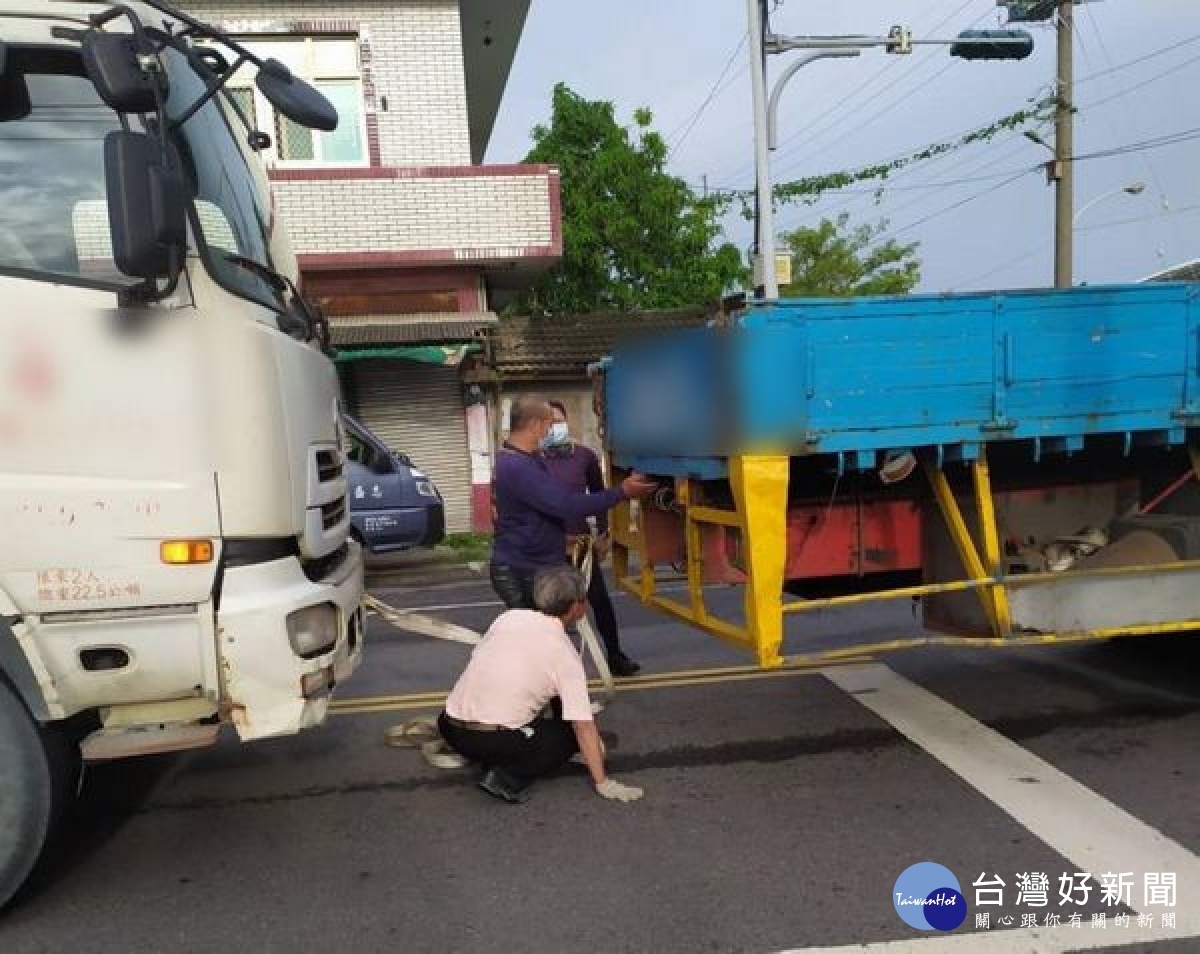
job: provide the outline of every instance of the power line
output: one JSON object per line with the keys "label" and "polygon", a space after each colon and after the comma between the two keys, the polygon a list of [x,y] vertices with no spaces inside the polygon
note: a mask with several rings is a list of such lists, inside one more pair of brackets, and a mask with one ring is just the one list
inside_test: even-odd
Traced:
{"label": "power line", "polygon": [[993,187],[985,189],[957,201],[915,221],[899,228],[890,230],[882,237],[891,238],[913,229],[943,215],[953,211],[979,199],[993,191],[1000,189],[1037,170],[1041,167],[1033,167],[1021,171]]}
{"label": "power line", "polygon": [[1191,129],[1185,130],[1151,139],[1084,154],[1076,154],[1068,159],[1072,162],[1077,162],[1116,157],[1189,142],[1200,138],[1200,126]]}
{"label": "power line", "polygon": [[[882,185],[875,189],[855,189],[848,187],[830,188],[828,192],[843,195],[874,195],[882,191],[914,191],[949,187],[965,184],[975,184],[1012,175],[1016,171],[1011,169],[1004,172],[982,176],[974,176],[949,180],[906,185]],[[719,187],[709,186],[709,193],[737,195],[745,194],[746,190],[729,187]]]}
{"label": "power line", "polygon": [[955,284],[954,288],[965,288],[976,285],[1015,266],[1044,253],[1045,250],[1051,246],[1053,240],[1045,239],[1022,254],[990,269],[986,272],[964,282]]}
{"label": "power line", "polygon": [[[844,141],[875,121],[887,114],[901,101],[927,86],[950,69],[953,64],[947,62],[941,69],[927,77],[923,81],[887,103],[877,111],[854,127],[844,131],[832,140],[827,141],[818,148],[804,152],[790,162],[786,167],[780,164],[779,171],[782,176],[784,169],[798,169],[805,162],[821,151],[826,150]],[[792,156],[797,154],[798,150],[793,150]]]}
{"label": "power line", "polygon": [[1123,89],[1117,93],[1091,103],[1081,108],[1093,109],[1111,102],[1159,81],[1195,63],[1200,62],[1200,55],[1174,65],[1160,73],[1146,79],[1139,83]]}
{"label": "power line", "polygon": [[[971,175],[959,178],[960,184],[973,184],[999,178],[1003,178],[1016,173],[1016,169],[1006,170],[1005,172],[986,176],[980,175],[983,171],[1001,163],[1007,163],[1026,150],[1026,144],[1021,136],[1022,141],[1013,144],[1017,148],[1001,150],[1001,154],[989,157],[986,153],[982,156],[976,156],[961,163],[971,167]],[[918,197],[887,210],[888,217],[900,215],[917,206],[922,205],[924,200]],[[888,191],[897,190],[901,187],[888,187]],[[979,159],[985,160],[980,164]]]}
{"label": "power line", "polygon": [[[1149,153],[1140,153],[1140,160],[1145,167],[1156,190],[1165,205],[1166,192],[1156,166]],[[1085,6],[1084,10],[1099,45],[1102,57],[1110,65],[1113,61],[1098,22],[1090,6]],[[1127,99],[1122,95],[1119,99],[1119,107],[1130,130],[1137,127],[1136,116]],[[1200,39],[1200,35],[1172,45],[1154,53],[1138,58],[1125,66],[1137,64]],[[1184,239],[1178,221],[1167,219],[1168,230],[1177,242],[1183,245]],[[1106,111],[1104,116],[1115,143],[1121,138],[1110,113]],[[1114,68],[1096,75],[1100,76],[1110,75],[1118,70]]]}
{"label": "power line", "polygon": [[705,98],[685,123],[686,127],[677,142],[668,146],[668,153],[676,151],[681,147],[708,107],[714,100],[719,92],[724,89],[721,85],[733,64],[747,42],[747,37],[744,33],[739,42],[730,55],[720,73]]}
{"label": "power line", "polygon": [[[1200,127],[1141,142],[1088,154],[1073,156],[1068,160],[1074,162],[1104,158],[1196,140],[1200,138]],[[1042,166],[1036,166],[1020,172],[994,187],[982,190],[938,210],[911,223],[885,233],[885,237],[892,238],[975,201],[993,191],[1003,188],[1030,173],[1040,170]]]}
{"label": "power line", "polygon": [[[1076,85],[1117,73],[1186,46],[1200,41],[1200,35],[1196,35],[1136,58],[1075,80]],[[1091,20],[1094,28],[1099,35],[1099,27],[1089,6],[1085,5],[1085,12]],[[1104,42],[1101,35],[1100,40],[1102,47]]]}
{"label": "power line", "polygon": [[1174,216],[1192,214],[1200,211],[1200,203],[1173,209],[1163,209],[1149,215],[1107,221],[1102,223],[1079,227],[1075,231],[1095,231],[1124,226],[1126,225],[1151,221],[1163,216]]}

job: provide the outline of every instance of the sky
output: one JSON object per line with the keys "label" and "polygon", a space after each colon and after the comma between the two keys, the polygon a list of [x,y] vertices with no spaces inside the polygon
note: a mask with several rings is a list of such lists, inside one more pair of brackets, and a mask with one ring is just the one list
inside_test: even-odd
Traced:
{"label": "sky", "polygon": [[[1138,280],[1162,269],[1200,256],[1200,137],[1148,150],[1140,145],[1176,133],[1200,135],[1200,0],[1093,0],[1075,8],[1076,156],[1119,149],[1119,155],[1076,162],[1075,282],[1092,284]],[[529,148],[531,127],[549,119],[551,90],[559,80],[588,99],[611,100],[625,124],[638,107],[647,107],[672,148],[668,169],[698,189],[742,189],[754,185],[753,136],[744,0],[533,0],[488,152],[487,162],[519,162]],[[1037,49],[1024,61],[969,61],[951,57],[944,46],[920,46],[908,57],[871,49],[854,59],[815,62],[796,73],[779,100],[779,147],[771,157],[773,182],[863,167],[981,128],[1053,90],[1056,39],[1050,25],[1030,24]],[[784,205],[776,213],[779,231],[847,213],[852,225],[889,223],[883,237],[919,243],[923,291],[1047,286],[1053,283],[1054,192],[1040,167],[1051,153],[1016,132],[895,173],[879,201],[872,183],[827,195],[814,206]],[[886,34],[894,23],[911,28],[914,39],[946,39],[965,29],[999,27],[1004,17],[993,0],[772,0],[771,28],[781,35]],[[727,238],[744,250],[751,244],[751,225],[734,212],[725,219]],[[769,56],[769,83],[800,53]],[[1053,143],[1053,125],[1046,124],[1041,135]],[[1120,190],[1145,185],[1138,196]]]}

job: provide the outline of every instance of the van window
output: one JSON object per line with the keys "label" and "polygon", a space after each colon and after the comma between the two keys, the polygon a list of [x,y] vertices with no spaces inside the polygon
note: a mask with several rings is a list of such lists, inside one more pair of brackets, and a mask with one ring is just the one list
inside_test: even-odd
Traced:
{"label": "van window", "polygon": [[347,455],[350,460],[370,470],[375,471],[381,462],[381,456],[375,447],[361,440],[352,431],[346,430],[345,435],[348,446],[346,450]]}

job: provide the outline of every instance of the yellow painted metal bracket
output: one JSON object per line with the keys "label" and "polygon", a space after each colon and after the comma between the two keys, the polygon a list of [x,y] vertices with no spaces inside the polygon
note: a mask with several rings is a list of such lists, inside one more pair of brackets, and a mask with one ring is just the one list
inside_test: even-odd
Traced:
{"label": "yellow painted metal bracket", "polygon": [[990,473],[985,447],[972,465],[972,470],[978,519],[982,540],[986,574],[997,582],[987,591],[992,604],[991,619],[995,636],[1003,638],[1012,634],[1012,617],[1008,594],[1004,581],[1003,561],[991,484]]}
{"label": "yellow painted metal bracket", "polygon": [[[965,519],[944,472],[932,462],[928,460],[925,465],[926,473],[946,523],[948,530],[968,576],[974,580],[990,577],[976,548]],[[995,601],[989,593],[981,589],[979,595],[993,634],[999,635],[1003,632],[998,619]]]}
{"label": "yellow painted metal bracket", "polygon": [[747,578],[745,600],[747,627],[754,639],[756,655],[761,666],[772,667],[782,665],[783,617],[783,591],[787,551],[787,497],[790,460],[785,455],[744,455],[729,459],[730,476],[737,507],[741,517]]}

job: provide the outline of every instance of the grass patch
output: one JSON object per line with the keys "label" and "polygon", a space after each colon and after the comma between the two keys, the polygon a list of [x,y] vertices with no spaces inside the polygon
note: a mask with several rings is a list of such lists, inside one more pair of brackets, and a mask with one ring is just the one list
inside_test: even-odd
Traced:
{"label": "grass patch", "polygon": [[458,533],[447,535],[438,548],[447,551],[459,562],[478,562],[487,560],[490,553],[492,538],[490,534],[474,533]]}

